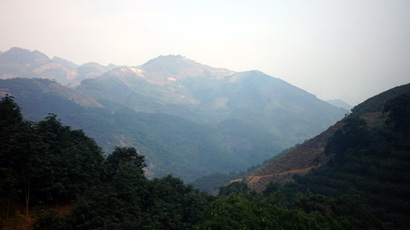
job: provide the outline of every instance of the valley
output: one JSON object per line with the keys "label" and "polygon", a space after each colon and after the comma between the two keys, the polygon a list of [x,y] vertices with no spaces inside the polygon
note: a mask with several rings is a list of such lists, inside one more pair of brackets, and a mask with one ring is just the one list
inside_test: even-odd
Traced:
{"label": "valley", "polygon": [[162,56],[136,67],[102,66],[94,62],[79,66],[60,58],[50,59],[40,52],[14,48],[0,55],[0,93],[2,97],[0,104],[0,228],[15,229],[132,229],[137,226],[149,229],[338,229],[404,229],[408,226],[409,206],[409,144],[410,84],[402,85],[376,95],[351,109],[351,113],[342,106],[334,106],[301,89],[258,71],[235,72],[206,66],[181,56]]}
{"label": "valley", "polygon": [[134,146],[147,158],[148,166],[145,170],[150,177],[172,174],[181,178],[188,182],[209,174],[243,171],[252,166],[259,164],[283,150],[314,136],[348,113],[345,109],[337,108],[294,86],[258,71],[236,72],[225,69],[206,66],[184,57],[171,55],[158,57],[140,66],[132,67],[112,65],[105,67],[96,63],[77,65],[61,58],[50,58],[38,51],[31,51],[18,48],[13,48],[0,55],[1,62],[4,67],[0,69],[0,93],[14,96],[21,107],[25,118],[37,121],[42,119],[49,113],[57,114],[63,123],[77,129],[83,129],[87,135],[92,136],[107,154],[116,146]]}

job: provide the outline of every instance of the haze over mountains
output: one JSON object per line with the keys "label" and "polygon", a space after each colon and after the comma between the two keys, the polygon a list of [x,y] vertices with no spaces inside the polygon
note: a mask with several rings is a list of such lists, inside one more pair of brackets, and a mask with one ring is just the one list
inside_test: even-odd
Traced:
{"label": "haze over mountains", "polygon": [[327,100],[327,102],[337,107],[339,107],[345,109],[349,111],[353,108],[353,106],[347,103],[340,99],[333,99],[331,100]]}
{"label": "haze over mountains", "polygon": [[[147,158],[148,166],[146,170],[149,176],[159,176],[170,173],[189,181],[201,176],[215,172],[227,172],[243,170],[273,156],[281,151],[318,134],[343,117],[347,111],[329,104],[304,91],[281,80],[257,71],[238,72],[206,66],[181,56],[161,56],[150,61],[139,67],[102,66],[96,63],[90,63],[79,66],[61,58],[50,58],[38,51],[30,51],[18,48],[14,48],[0,54],[0,93],[13,95],[23,110],[25,117],[34,120],[40,120],[48,113],[55,113],[66,124],[76,128],[81,128],[108,152],[116,145],[134,146]],[[34,78],[54,79],[56,82]]]}
{"label": "haze over mountains", "polygon": [[[39,52],[15,48],[0,55],[0,95],[13,95],[1,99],[1,183],[0,210],[6,228],[20,229],[114,229],[131,229],[142,226],[149,229],[210,229],[214,228],[253,229],[405,229],[409,226],[410,158],[410,84],[399,86],[379,94],[354,107],[351,112],[331,105],[340,101],[323,102],[314,96],[283,81],[258,71],[234,72],[229,70],[209,67],[183,57],[171,55],[158,57],[138,67],[104,67],[95,63],[79,66],[60,58],[50,59]],[[219,188],[217,198],[200,192],[191,185],[204,191],[212,192]],[[82,131],[71,129],[83,129],[87,135],[95,139],[108,155],[104,157],[100,147]],[[180,180],[167,174],[171,174],[193,184],[187,186]],[[55,74],[66,85],[52,80]],[[264,162],[261,166],[249,167]],[[19,214],[24,209],[25,217]],[[239,171],[249,168],[247,173]],[[26,120],[22,117],[20,105]]]}
{"label": "haze over mountains", "polygon": [[0,79],[6,79],[18,77],[31,78],[36,78],[34,77],[52,79],[64,85],[71,86],[78,85],[83,79],[92,78],[100,75],[117,67],[114,65],[103,66],[97,63],[86,63],[80,66],[64,59],[57,57],[51,59],[44,54],[36,50],[31,51],[15,47],[3,53],[0,53]]}

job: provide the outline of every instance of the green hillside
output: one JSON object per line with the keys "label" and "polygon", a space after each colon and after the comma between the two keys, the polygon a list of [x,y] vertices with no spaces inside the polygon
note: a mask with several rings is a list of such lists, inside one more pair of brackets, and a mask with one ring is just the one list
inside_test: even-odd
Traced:
{"label": "green hillside", "polygon": [[[246,184],[242,185],[262,192],[266,195],[273,196],[277,204],[286,204],[286,207],[297,207],[308,213],[328,216],[329,220],[342,222],[330,224],[331,229],[406,229],[409,224],[410,208],[410,200],[407,195],[410,191],[410,90],[409,84],[392,89],[375,96],[356,106],[351,114],[340,122],[318,136],[299,145],[283,155],[273,158],[260,167],[241,177]],[[221,190],[222,194],[228,191],[243,191],[243,187],[240,188],[234,183]],[[327,228],[322,225],[318,229]]]}
{"label": "green hillside", "polygon": [[101,149],[80,130],[75,130],[62,125],[53,114],[38,122],[30,122],[23,119],[20,109],[9,96],[0,100],[0,202],[7,205],[0,206],[1,226],[7,229],[186,229],[374,229],[407,229],[409,224],[410,206],[409,192],[410,158],[410,94],[403,94],[386,101],[383,111],[388,114],[385,124],[370,127],[365,120],[353,116],[346,120],[342,128],[336,131],[326,146],[326,154],[333,157],[327,164],[303,176],[295,176],[295,182],[282,186],[271,182],[261,194],[251,191],[245,182],[237,182],[221,188],[219,195],[215,197],[202,193],[172,176],[148,180],[144,174],[145,160],[135,148],[116,147],[110,155],[103,157]]}
{"label": "green hillside", "polygon": [[292,181],[294,175],[303,175],[326,164],[333,156],[326,154],[325,149],[328,140],[335,134],[338,129],[342,128],[346,121],[351,117],[359,117],[367,122],[370,128],[382,126],[387,118],[387,113],[383,113],[385,103],[389,100],[404,93],[409,95],[410,91],[409,84],[396,87],[373,97],[358,105],[352,110],[353,112],[320,134],[312,138],[305,141],[290,151],[286,154],[279,156],[267,161],[261,166],[240,177],[246,181],[251,188],[258,191],[263,191],[269,182],[274,182],[283,184]]}
{"label": "green hillside", "polygon": [[[408,229],[410,212],[410,199],[408,195],[410,191],[410,91],[407,85],[392,89],[366,101],[357,108],[366,108],[368,113],[351,114],[328,140],[324,152],[331,160],[306,174],[294,174],[293,182],[281,185],[270,182],[261,193],[255,193],[248,186],[249,181],[235,182],[225,187],[221,187],[217,200],[209,204],[205,210],[205,220],[200,226],[204,229],[233,229],[237,228],[250,229]],[[296,149],[307,148],[302,144],[267,163],[274,162],[293,152]],[[383,121],[372,119],[376,111],[379,116],[386,117]],[[368,124],[361,116],[372,122]]]}
{"label": "green hillside", "polygon": [[368,99],[364,102],[356,106],[352,109],[352,112],[358,115],[359,115],[370,112],[378,112],[383,111],[385,103],[395,97],[399,96],[403,94],[409,94],[410,92],[410,84],[405,84],[407,85],[398,86],[394,88],[375,96]]}
{"label": "green hillside", "polygon": [[[405,229],[409,224],[410,208],[410,200],[408,196],[410,189],[410,96],[408,92],[387,101],[384,106],[384,111],[389,113],[385,125],[369,127],[365,121],[357,117],[352,117],[348,119],[343,127],[335,133],[326,146],[326,153],[334,157],[324,166],[302,177],[296,177],[294,183],[290,186],[303,190],[307,188],[312,192],[337,197],[352,195],[360,198],[364,208],[381,220],[388,222],[397,223],[400,229]],[[384,96],[388,97],[392,93],[387,93],[365,102],[375,104]],[[401,87],[395,89],[401,91]]]}
{"label": "green hillside", "polygon": [[235,72],[225,69],[206,66],[184,57],[171,55],[158,57],[138,67],[117,66],[113,65],[105,66],[92,62],[81,65],[77,65],[61,58],[50,58],[38,51],[32,51],[19,48],[13,48],[0,54],[0,93],[13,95],[21,106],[26,119],[39,121],[50,113],[58,114],[63,124],[82,130],[91,137],[108,153],[116,146],[133,146],[146,156],[147,162],[146,172],[149,177],[153,177],[171,173],[188,181],[213,173],[226,173],[246,170],[249,166],[257,165],[281,151],[314,136],[342,117],[345,112],[286,82],[258,71]]}
{"label": "green hillside", "polygon": [[143,169],[146,165],[144,157],[140,155],[135,148],[123,147],[116,147],[109,156],[104,157],[100,147],[80,130],[74,130],[64,125],[53,114],[38,122],[24,120],[20,109],[11,97],[6,96],[0,100],[0,204],[0,229],[133,229],[137,228],[154,229],[192,229],[200,220],[205,206],[212,198],[205,194],[201,194],[191,186],[187,186],[179,179],[169,176],[159,179],[149,180],[145,177]]}
{"label": "green hillside", "polygon": [[[139,113],[123,106],[107,101],[102,100],[98,103],[92,99],[71,89],[66,88],[52,81],[44,79],[10,79],[8,80],[0,80],[1,91],[3,95],[7,93],[14,96],[19,104],[26,119],[37,121],[41,120],[49,113],[58,114],[63,124],[68,125],[76,129],[81,129],[98,143],[106,153],[111,152],[115,145],[121,146],[125,145],[134,146],[146,157],[148,165],[146,169],[149,177],[160,176],[171,173],[187,181],[191,181],[201,176],[215,172],[230,172],[243,170],[264,160],[279,151],[279,147],[270,142],[275,137],[256,128],[246,126],[239,121],[226,122],[220,130],[214,127],[207,127],[179,117],[163,114],[157,114]],[[241,126],[243,130],[238,130]]]}

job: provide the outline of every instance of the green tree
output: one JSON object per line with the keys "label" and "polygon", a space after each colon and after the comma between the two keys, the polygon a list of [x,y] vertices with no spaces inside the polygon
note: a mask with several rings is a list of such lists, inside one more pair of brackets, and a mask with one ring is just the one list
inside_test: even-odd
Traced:
{"label": "green tree", "polygon": [[13,168],[13,159],[12,150],[13,146],[11,142],[15,141],[16,132],[18,132],[23,124],[23,118],[21,114],[21,109],[14,101],[14,97],[7,95],[1,99],[0,104],[0,196],[0,200],[2,204],[7,203],[7,207],[6,212],[4,216],[8,217],[10,210],[10,201],[18,199],[22,192],[22,188],[20,186],[20,175]]}
{"label": "green tree", "polygon": [[246,183],[242,182],[236,182],[232,183],[227,186],[220,187],[219,197],[220,196],[227,196],[233,193],[234,194],[246,193],[250,191],[250,189]]}
{"label": "green tree", "polygon": [[113,176],[120,165],[129,164],[134,166],[135,167],[143,174],[143,168],[146,167],[144,156],[140,155],[139,154],[137,150],[133,147],[117,147],[119,146],[115,147],[113,152],[109,155],[108,156],[105,161],[106,175],[109,179]]}
{"label": "green tree", "polygon": [[72,130],[67,126],[63,126],[60,120],[54,114],[50,114],[45,119],[39,122],[36,126],[37,133],[42,137],[42,141],[48,146],[46,156],[51,165],[52,169],[48,169],[43,176],[46,182],[41,185],[41,189],[42,199],[47,200],[58,200],[62,201],[75,199],[76,196],[83,193],[84,191],[92,186],[100,183],[100,174],[102,167],[103,157],[101,148],[96,144],[94,140],[86,136],[82,130]]}
{"label": "green tree", "polygon": [[[6,96],[1,99],[0,104],[0,112],[1,110],[0,117],[0,127],[5,128],[3,127],[8,127],[21,124],[23,121],[23,117],[21,113],[21,109],[14,101],[14,97],[7,94],[6,95]],[[3,129],[0,132],[2,134],[4,134]]]}
{"label": "green tree", "polygon": [[199,193],[193,186],[184,184],[182,180],[169,175],[162,178],[157,178],[152,180],[150,184],[149,196],[147,197],[146,204],[146,213],[149,214],[149,218],[150,222],[146,224],[148,229],[191,229],[202,220],[203,211],[205,207],[209,202],[210,196],[204,193]]}
{"label": "green tree", "polygon": [[1,116],[0,125],[0,182],[2,186],[1,193],[8,193],[7,197],[11,199],[19,199],[21,193],[25,204],[25,215],[29,216],[29,205],[31,200],[32,190],[41,179],[41,175],[42,167],[48,163],[43,154],[46,150],[46,146],[41,142],[41,137],[36,134],[34,127],[34,123],[24,121],[21,114],[21,110],[11,97],[5,96],[0,103],[0,112]]}
{"label": "green tree", "polygon": [[241,195],[230,194],[229,196],[223,198],[219,198],[208,205],[205,210],[204,221],[199,225],[199,229],[219,229],[223,230],[230,229],[234,230],[241,229],[245,230],[246,229],[274,229],[274,224],[277,220],[276,216],[271,214],[271,206],[265,202],[252,201],[252,202],[246,199]]}
{"label": "green tree", "polygon": [[368,128],[366,121],[357,117],[353,117],[346,120],[346,121],[342,128],[336,131],[334,135],[330,139],[327,144],[325,148],[325,152],[327,155],[334,154],[334,163],[342,165],[346,163],[350,155],[357,150],[369,144],[370,140]]}
{"label": "green tree", "polygon": [[85,196],[85,198],[76,203],[71,214],[68,218],[70,225],[73,229],[132,229],[141,228],[144,224],[146,220],[146,216],[144,213],[144,207],[143,203],[148,194],[148,181],[140,171],[139,169],[129,164],[119,166],[111,181],[104,184],[102,186],[91,189]]}
{"label": "green tree", "polygon": [[26,215],[29,215],[30,204],[44,204],[44,202],[65,202],[71,200],[92,186],[100,183],[100,175],[103,158],[101,149],[92,139],[88,137],[80,130],[73,131],[68,127],[62,125],[55,115],[51,114],[42,121],[37,123],[22,120],[21,110],[11,97],[5,97],[0,102],[0,186],[0,195],[8,201],[24,201]]}
{"label": "green tree", "polygon": [[402,94],[402,95],[394,98],[389,101],[385,104],[384,111],[382,112],[389,112],[388,116],[387,123],[388,124],[392,125],[394,130],[400,132],[404,134],[408,134],[410,130],[410,95],[408,94]]}

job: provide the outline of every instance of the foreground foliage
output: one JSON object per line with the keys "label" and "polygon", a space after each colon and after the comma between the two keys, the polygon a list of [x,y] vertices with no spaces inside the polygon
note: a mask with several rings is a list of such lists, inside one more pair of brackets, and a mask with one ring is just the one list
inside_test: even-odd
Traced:
{"label": "foreground foliage", "polygon": [[[185,185],[181,179],[170,176],[148,180],[144,174],[145,160],[134,147],[116,147],[108,157],[104,158],[100,149],[91,138],[86,137],[82,132],[62,125],[54,114],[37,123],[25,121],[21,115],[20,109],[9,96],[0,101],[0,139],[0,171],[1,217],[8,218],[12,212],[25,206],[25,215],[34,214],[36,221],[33,225],[34,229],[202,229],[390,229],[405,229],[409,224],[410,208],[410,134],[408,126],[410,119],[410,100],[408,95],[402,95],[386,103],[385,110],[389,115],[385,125],[370,129],[364,120],[354,116],[347,120],[343,128],[337,131],[326,146],[326,152],[334,157],[328,164],[304,176],[296,177],[294,183],[283,186],[271,183],[262,194],[252,192],[244,182],[237,182],[221,188],[218,198],[200,192],[191,185]],[[58,213],[54,207],[59,204],[71,204],[72,208],[65,214]]]}
{"label": "foreground foliage", "polygon": [[[81,130],[72,130],[68,127],[62,125],[55,115],[51,114],[42,121],[37,123],[24,121],[19,108],[10,97],[4,97],[0,104],[0,193],[1,197],[9,201],[17,201],[24,200],[25,206],[25,215],[29,216],[29,207],[35,205],[63,203],[68,202],[76,198],[78,194],[83,194],[88,188],[101,183],[100,176],[103,159],[102,151],[91,138],[87,137]],[[11,212],[13,207],[7,207],[7,213]]]}

